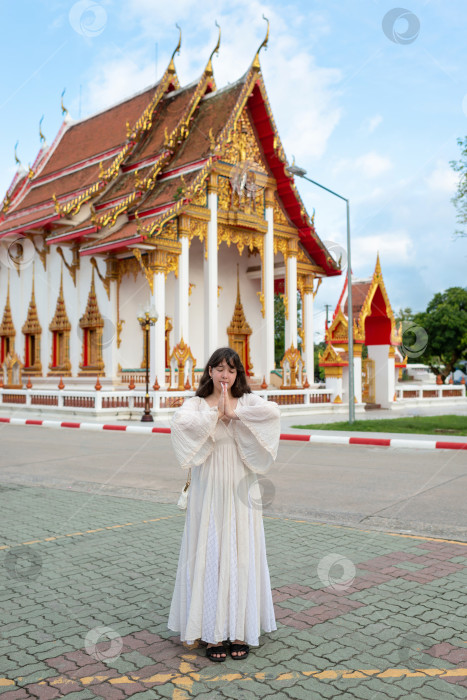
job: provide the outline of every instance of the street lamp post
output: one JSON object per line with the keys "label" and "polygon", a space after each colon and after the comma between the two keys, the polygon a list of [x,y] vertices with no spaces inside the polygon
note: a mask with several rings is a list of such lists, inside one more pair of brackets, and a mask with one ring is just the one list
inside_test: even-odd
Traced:
{"label": "street lamp post", "polygon": [[354,390],[354,358],[353,335],[353,317],[352,294],[351,252],[350,227],[350,221],[349,200],[330,189],[306,176],[307,171],[293,164],[287,168],[289,173],[296,175],[306,180],[346,202],[347,236],[347,265],[348,287],[348,346],[349,368],[348,384],[349,406],[349,423],[353,423],[355,419]]}
{"label": "street lamp post", "polygon": [[145,355],[146,373],[146,382],[145,405],[144,412],[140,421],[147,422],[153,422],[153,417],[150,410],[149,391],[149,341],[150,343],[149,333],[150,327],[155,325],[158,318],[158,314],[154,307],[152,307],[140,312],[137,318],[145,334],[145,343],[146,351]]}

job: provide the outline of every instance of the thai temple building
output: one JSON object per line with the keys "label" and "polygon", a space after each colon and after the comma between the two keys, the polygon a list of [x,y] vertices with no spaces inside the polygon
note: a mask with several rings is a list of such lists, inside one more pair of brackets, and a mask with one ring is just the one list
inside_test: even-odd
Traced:
{"label": "thai temple building", "polygon": [[[129,374],[145,370],[147,350],[151,386],[156,383],[161,389],[192,385],[193,369],[203,367],[213,349],[229,344],[240,353],[253,386],[268,383],[274,366],[274,292],[284,289],[286,351],[295,354],[300,336],[302,370],[313,382],[313,301],[321,278],[340,274],[340,269],[317,234],[294,183],[268,101],[258,54],[267,41],[267,35],[246,73],[238,81],[218,89],[213,75],[212,53],[199,80],[181,88],[173,61],[178,45],[159,83],[93,116],[74,122],[63,107],[64,121],[52,144],[43,144],[29,172],[20,166],[3,200],[0,217],[0,364],[7,362],[35,382],[57,381],[93,386],[97,377],[107,386],[125,383]],[[394,322],[381,279],[370,295],[354,292],[356,314],[355,339],[357,349],[366,341],[377,375],[384,363],[394,376],[396,342]],[[345,294],[327,331],[328,347],[322,360],[328,375],[345,382]],[[148,308],[155,321],[146,334],[140,320]],[[336,382],[336,392],[345,401],[345,389]],[[297,316],[298,293],[302,301],[302,319]]]}
{"label": "thai temple building", "polygon": [[[395,398],[396,384],[407,364],[407,358],[401,355],[402,331],[396,325],[395,319],[385,287],[378,254],[374,272],[372,278],[364,280],[352,279],[353,340],[354,364],[354,402],[370,405],[379,405],[384,408],[391,408]],[[327,388],[332,390],[331,401],[338,403],[348,403],[348,369],[349,365],[348,344],[348,278],[347,276],[330,324],[326,323],[325,334],[326,348],[320,356],[319,365],[324,368]],[[365,345],[367,357],[361,359]]]}

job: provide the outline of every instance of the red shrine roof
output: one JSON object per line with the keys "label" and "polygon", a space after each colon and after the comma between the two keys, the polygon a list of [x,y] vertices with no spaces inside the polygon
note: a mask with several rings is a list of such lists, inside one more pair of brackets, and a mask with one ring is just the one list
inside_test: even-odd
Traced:
{"label": "red shrine roof", "polygon": [[17,174],[5,197],[0,215],[0,237],[20,232],[45,233],[47,244],[74,239],[79,240],[82,255],[120,249],[143,242],[148,243],[157,235],[166,221],[180,213],[204,184],[211,168],[222,156],[222,150],[229,141],[244,109],[248,112],[265,164],[276,181],[280,206],[298,232],[300,244],[327,276],[340,274],[340,270],[319,238],[296,189],[293,177],[287,173],[287,163],[270,109],[257,54],[249,70],[239,81],[220,90],[216,90],[210,59],[200,79],[181,89],[172,60],[158,84],[90,117],[76,122],[65,119],[52,146],[41,150],[29,174]]}

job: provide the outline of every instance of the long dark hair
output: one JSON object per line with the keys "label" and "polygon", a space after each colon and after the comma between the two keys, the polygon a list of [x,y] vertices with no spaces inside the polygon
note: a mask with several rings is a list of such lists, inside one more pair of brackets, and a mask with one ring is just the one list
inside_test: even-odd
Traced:
{"label": "long dark hair", "polygon": [[236,368],[237,374],[235,381],[231,388],[231,393],[233,397],[238,398],[247,393],[251,393],[251,390],[247,382],[245,369],[237,352],[229,347],[218,348],[211,356],[205,368],[195,395],[204,398],[213,393],[214,388],[213,381],[209,374],[209,367],[213,368],[221,364],[224,359],[227,363],[231,368]]}

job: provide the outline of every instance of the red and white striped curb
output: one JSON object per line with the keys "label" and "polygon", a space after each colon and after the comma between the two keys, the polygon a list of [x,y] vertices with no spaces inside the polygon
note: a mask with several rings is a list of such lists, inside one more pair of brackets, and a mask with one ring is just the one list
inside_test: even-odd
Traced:
{"label": "red and white striped curb", "polygon": [[[467,443],[429,440],[359,437],[328,435],[290,434],[284,433],[280,435],[280,440],[347,445],[363,445],[398,448],[467,450]],[[44,420],[17,418],[0,418],[0,423],[9,423],[13,425],[29,425],[53,428],[67,428],[97,431],[105,430],[147,434],[156,433],[170,434],[170,427],[156,427],[136,425],[120,425],[110,424]]]}

